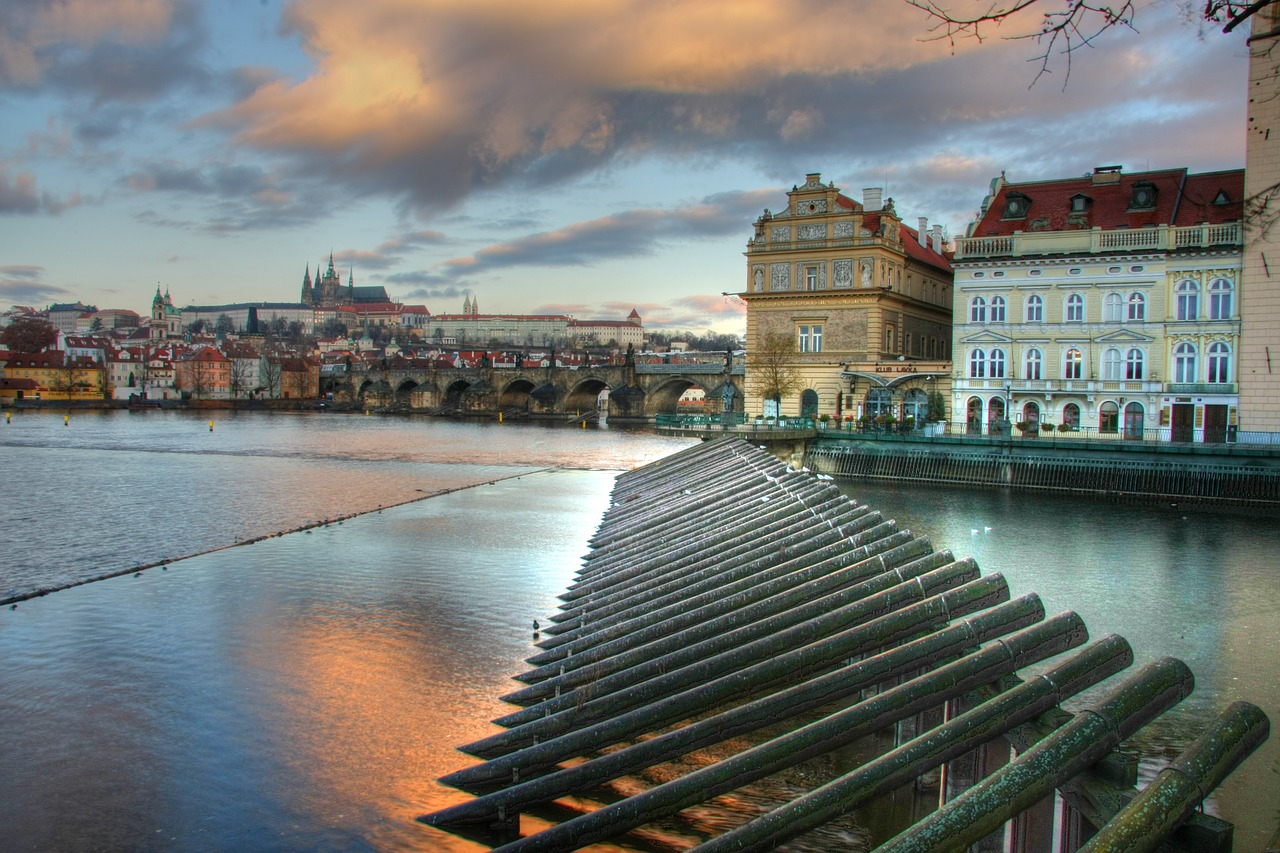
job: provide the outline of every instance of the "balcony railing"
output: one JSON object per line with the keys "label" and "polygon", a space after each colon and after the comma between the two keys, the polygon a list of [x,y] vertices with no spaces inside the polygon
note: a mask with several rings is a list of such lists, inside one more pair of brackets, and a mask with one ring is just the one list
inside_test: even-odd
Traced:
{"label": "balcony railing", "polygon": [[956,239],[955,260],[984,257],[1015,257],[1035,255],[1114,252],[1121,251],[1175,251],[1181,249],[1216,246],[1239,246],[1243,244],[1243,229],[1240,223],[1175,227],[1164,225],[1153,228],[1104,230],[1097,228],[1076,230],[1016,232],[1012,235]]}

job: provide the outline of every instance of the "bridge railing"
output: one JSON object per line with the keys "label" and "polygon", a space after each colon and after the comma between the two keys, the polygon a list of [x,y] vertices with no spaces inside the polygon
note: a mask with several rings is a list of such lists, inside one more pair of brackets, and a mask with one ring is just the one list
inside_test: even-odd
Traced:
{"label": "bridge railing", "polygon": [[730,426],[737,426],[743,424],[743,417],[741,413],[732,412],[726,413],[691,414],[687,413],[660,414],[655,417],[655,425],[659,427],[691,427],[717,425]]}

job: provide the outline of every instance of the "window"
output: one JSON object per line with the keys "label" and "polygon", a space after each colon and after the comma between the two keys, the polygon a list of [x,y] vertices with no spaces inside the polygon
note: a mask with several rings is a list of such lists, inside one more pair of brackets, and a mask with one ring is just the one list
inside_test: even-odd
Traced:
{"label": "window", "polygon": [[822,352],[822,325],[799,325],[797,335],[798,351],[802,353],[817,352]]}
{"label": "window", "polygon": [[1099,432],[1106,433],[1114,434],[1118,432],[1119,410],[1118,405],[1114,402],[1107,401],[1102,404],[1099,411]]}
{"label": "window", "polygon": [[885,351],[890,353],[894,351],[896,340],[896,330],[894,326],[890,325],[885,329]]}
{"label": "window", "polygon": [[1192,383],[1196,381],[1197,373],[1197,354],[1195,346],[1187,342],[1176,345],[1174,352],[1174,371],[1176,383]]}
{"label": "window", "polygon": [[1217,279],[1210,285],[1210,319],[1219,320],[1229,320],[1232,315],[1232,283],[1226,279]]}
{"label": "window", "polygon": [[986,364],[984,351],[980,349],[976,349],[971,351],[969,363],[969,378],[984,378]]}
{"label": "window", "polygon": [[1195,281],[1186,280],[1177,284],[1176,293],[1176,320],[1195,320],[1198,316],[1198,304],[1199,288]]}
{"label": "window", "polygon": [[1026,304],[1026,322],[1031,323],[1038,323],[1043,322],[1043,298],[1038,294],[1033,294],[1028,297]]}
{"label": "window", "polygon": [[1001,296],[995,296],[991,299],[990,310],[990,319],[992,323],[1006,323],[1006,300]]}
{"label": "window", "polygon": [[1118,381],[1121,377],[1121,355],[1118,349],[1111,348],[1105,351],[1103,355],[1103,376],[1104,380],[1113,381]]}
{"label": "window", "polygon": [[1125,378],[1128,380],[1139,380],[1143,379],[1144,369],[1144,355],[1141,349],[1136,348],[1132,348],[1126,353],[1125,364]]}
{"label": "window", "polygon": [[1223,342],[1217,342],[1208,347],[1208,361],[1207,366],[1208,370],[1207,381],[1211,383],[1226,383],[1230,381],[1230,346]]}
{"label": "window", "polygon": [[989,368],[989,374],[991,378],[1001,378],[1005,377],[1006,357],[1004,350],[999,348],[995,348],[990,351],[988,364]]}
{"label": "window", "polygon": [[1064,378],[1070,380],[1077,380],[1082,378],[1083,357],[1082,352],[1078,349],[1072,348],[1067,351],[1065,355],[1064,366]]}
{"label": "window", "polygon": [[1066,299],[1066,322],[1083,322],[1084,318],[1084,297],[1077,293],[1073,293]]}
{"label": "window", "polygon": [[1078,405],[1074,403],[1068,403],[1063,410],[1062,424],[1072,430],[1078,430],[1080,423],[1080,409]]}
{"label": "window", "polygon": [[1038,381],[1042,379],[1042,370],[1043,356],[1041,351],[1033,348],[1026,353],[1024,374],[1026,379],[1031,380]]}
{"label": "window", "polygon": [[1118,293],[1112,292],[1107,294],[1104,301],[1104,322],[1121,322],[1123,318],[1123,297]]}
{"label": "window", "polygon": [[1128,301],[1128,321],[1145,321],[1145,297],[1140,293],[1135,292],[1130,295]]}
{"label": "window", "polygon": [[805,272],[806,290],[815,292],[818,288],[818,266],[805,266]]}
{"label": "window", "polygon": [[986,302],[983,297],[979,296],[972,299],[970,305],[970,322],[975,323],[982,323],[986,322]]}

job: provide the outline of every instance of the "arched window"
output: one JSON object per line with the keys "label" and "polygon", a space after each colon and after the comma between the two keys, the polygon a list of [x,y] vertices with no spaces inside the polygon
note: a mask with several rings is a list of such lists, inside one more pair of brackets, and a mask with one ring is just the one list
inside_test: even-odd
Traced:
{"label": "arched window", "polygon": [[918,388],[908,391],[904,396],[902,406],[903,420],[909,417],[913,418],[917,425],[922,424],[927,416],[928,408],[928,401],[927,394],[922,390]]}
{"label": "arched window", "polygon": [[980,296],[976,296],[971,300],[970,307],[970,322],[975,323],[986,323],[986,300]]}
{"label": "arched window", "polygon": [[967,402],[966,415],[966,433],[977,433],[981,432],[983,404],[981,398],[975,396],[970,398]]}
{"label": "arched window", "polygon": [[1080,426],[1080,419],[1081,415],[1079,405],[1074,403],[1069,403],[1064,406],[1063,413],[1062,424],[1072,430],[1078,430]]}
{"label": "arched window", "polygon": [[1116,381],[1121,378],[1121,355],[1119,349],[1111,348],[1104,352],[1103,357],[1103,380]]}
{"label": "arched window", "polygon": [[1026,402],[1023,408],[1023,420],[1031,424],[1038,424],[1040,420],[1040,409],[1037,403],[1033,402]]}
{"label": "arched window", "polygon": [[1084,309],[1085,303],[1084,298],[1081,294],[1073,293],[1066,299],[1066,310],[1065,312],[1066,322],[1083,322],[1084,318]]}
{"label": "arched window", "polygon": [[985,375],[985,352],[979,348],[971,351],[969,362],[969,378],[983,378]]}
{"label": "arched window", "polygon": [[1129,295],[1128,303],[1128,315],[1127,320],[1132,321],[1141,322],[1145,321],[1145,297],[1140,293],[1136,292]]}
{"label": "arched window", "polygon": [[1006,370],[1006,355],[1003,349],[995,348],[990,351],[988,364],[989,368],[989,376],[992,378],[1004,378]]}
{"label": "arched window", "polygon": [[1065,353],[1064,368],[1064,378],[1070,380],[1074,379],[1077,380],[1082,378],[1083,372],[1083,355],[1080,349],[1071,348]]}
{"label": "arched window", "polygon": [[1140,439],[1144,437],[1145,418],[1143,406],[1135,401],[1126,405],[1124,413],[1124,438],[1129,439]]}
{"label": "arched window", "polygon": [[1199,288],[1197,282],[1190,280],[1184,280],[1176,286],[1176,319],[1182,321],[1198,319],[1198,304]]}
{"label": "arched window", "polygon": [[994,397],[989,400],[988,407],[988,420],[989,430],[993,432],[997,429],[996,422],[1004,420],[1005,410],[1005,400],[1001,397]]}
{"label": "arched window", "polygon": [[1029,380],[1040,381],[1043,377],[1042,372],[1043,356],[1042,352],[1037,349],[1033,348],[1027,351],[1025,358],[1025,364],[1024,377]]}
{"label": "arched window", "polygon": [[800,400],[800,417],[805,418],[815,418],[818,416],[819,404],[819,397],[816,391],[812,389],[807,389],[802,392]]}
{"label": "arched window", "polygon": [[1027,298],[1026,305],[1026,322],[1031,323],[1038,323],[1043,322],[1043,298],[1038,294],[1032,294]]}
{"label": "arched window", "polygon": [[875,417],[892,413],[892,392],[886,388],[876,388],[869,391],[864,411],[865,414]]}
{"label": "arched window", "polygon": [[1123,318],[1124,302],[1123,298],[1118,292],[1112,292],[1107,294],[1104,301],[1104,322],[1121,322]]}
{"label": "arched window", "polygon": [[1231,350],[1229,345],[1223,342],[1216,342],[1208,347],[1207,360],[1207,375],[1206,380],[1211,383],[1226,383],[1230,381],[1230,362]]}
{"label": "arched window", "polygon": [[1114,434],[1118,432],[1119,416],[1119,409],[1117,403],[1108,401],[1101,404],[1099,411],[1099,432]]}
{"label": "arched window", "polygon": [[993,323],[1006,323],[1006,301],[1004,297],[998,295],[991,298],[990,307],[990,321]]}
{"label": "arched window", "polygon": [[1125,380],[1139,380],[1143,379],[1144,371],[1144,355],[1141,349],[1136,348],[1132,348],[1126,353],[1125,364]]}
{"label": "arched window", "polygon": [[1197,381],[1197,352],[1195,346],[1187,341],[1175,346],[1174,353],[1174,369],[1175,383],[1193,383]]}
{"label": "arched window", "polygon": [[1210,287],[1210,319],[1219,320],[1227,320],[1231,318],[1233,307],[1233,286],[1230,280],[1220,278],[1213,281]]}

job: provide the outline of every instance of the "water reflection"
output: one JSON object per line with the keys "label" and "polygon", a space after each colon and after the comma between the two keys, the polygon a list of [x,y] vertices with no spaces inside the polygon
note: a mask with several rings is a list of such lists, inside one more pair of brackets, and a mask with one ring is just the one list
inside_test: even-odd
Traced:
{"label": "water reflection", "polygon": [[[1007,577],[1013,595],[1039,592],[1049,613],[1072,609],[1081,615],[1094,638],[1116,632],[1129,640],[1135,651],[1135,668],[1166,654],[1186,661],[1197,679],[1194,694],[1142,731],[1132,744],[1144,757],[1140,768],[1145,782],[1200,734],[1204,722],[1240,698],[1258,704],[1274,723],[1280,722],[1280,661],[1273,651],[1280,646],[1280,562],[1280,532],[1273,518],[1192,511],[1177,507],[1109,503],[1072,496],[924,486],[918,483],[842,482],[842,490],[960,557],[974,556],[984,573],[999,572]],[[1207,811],[1235,823],[1237,850],[1261,850],[1280,829],[1280,738],[1272,736],[1207,800]],[[1107,688],[1099,686],[1076,697],[1067,707],[1086,706]]]}

